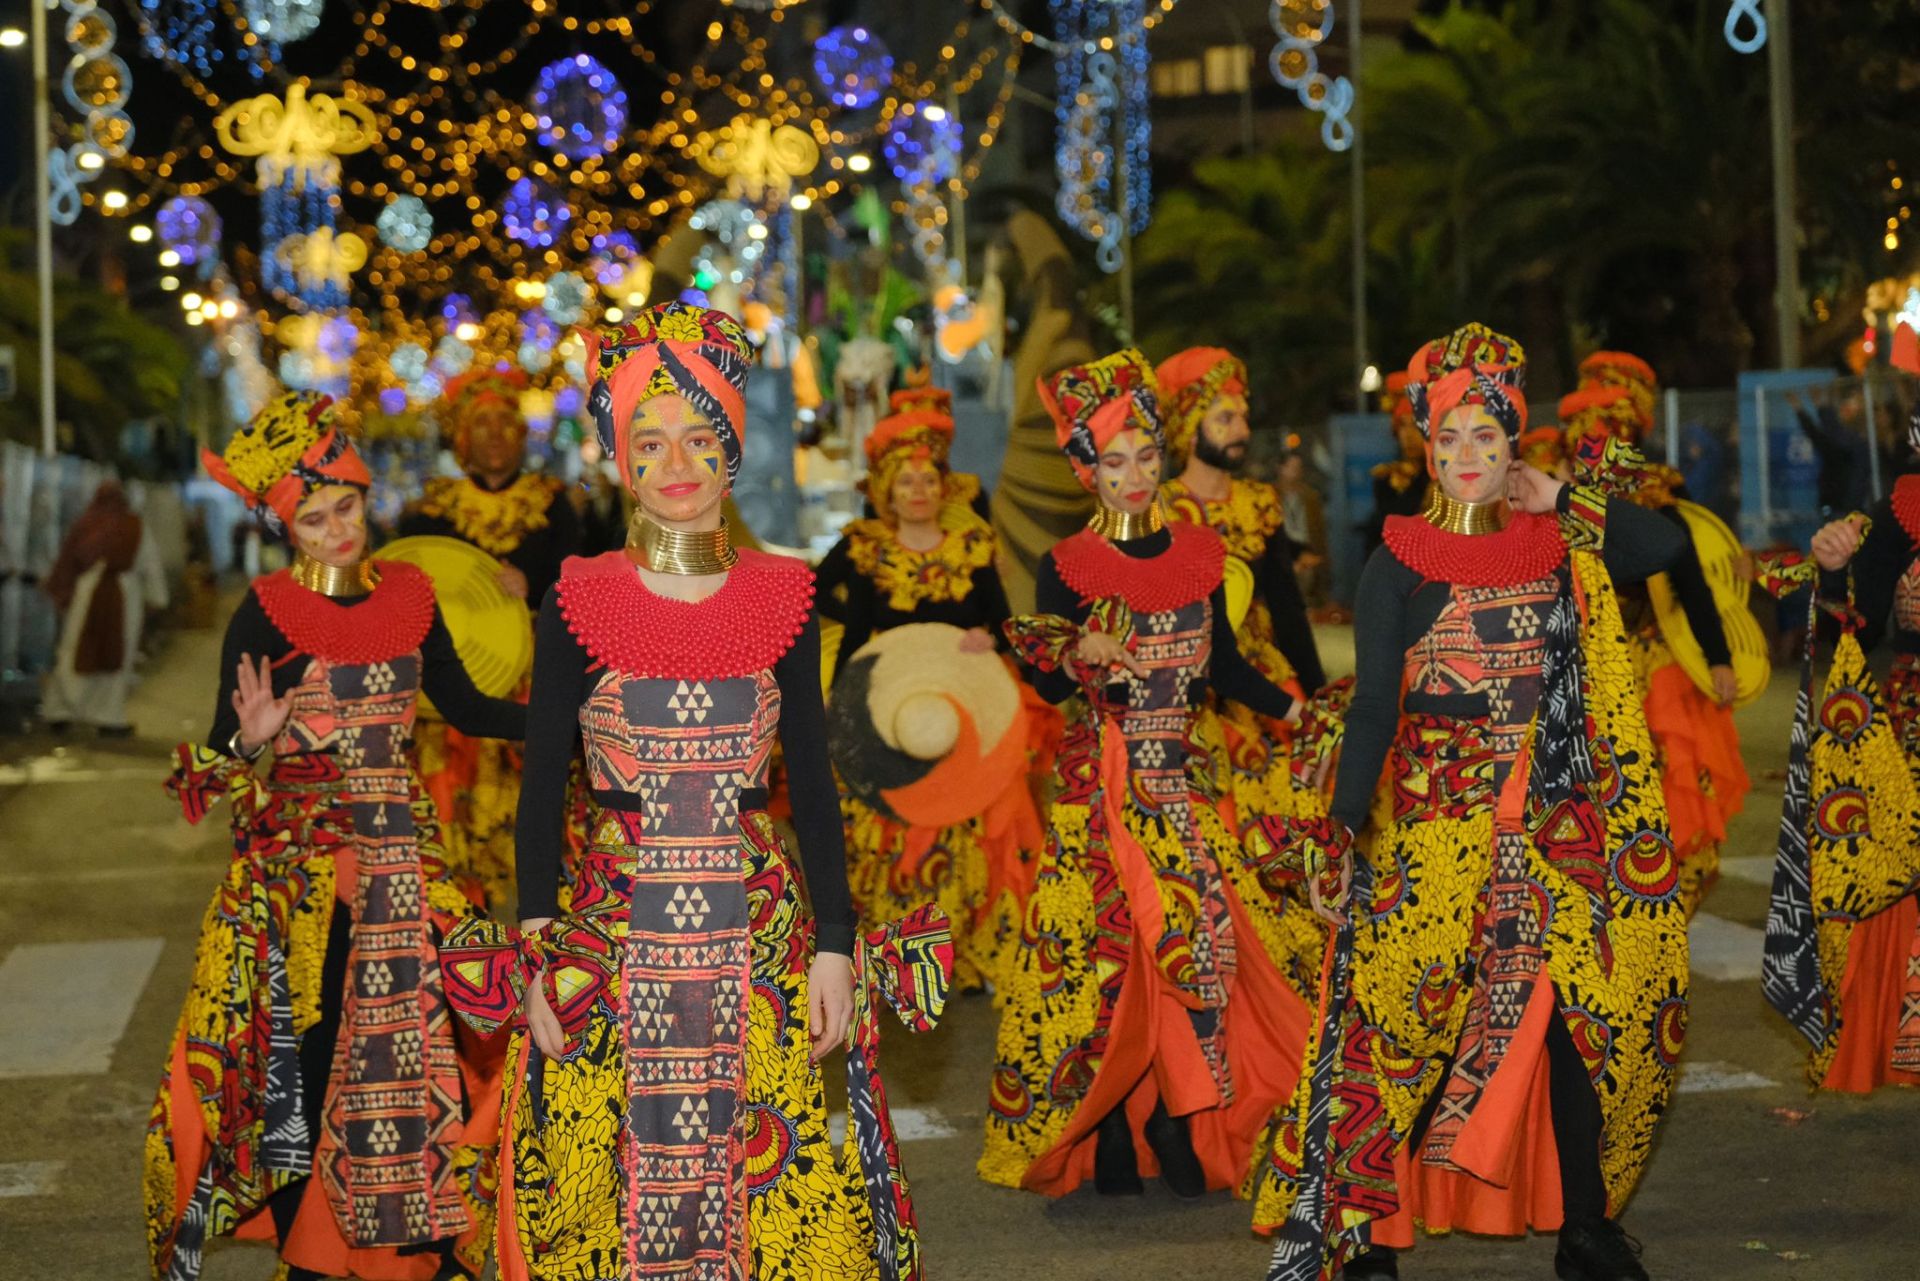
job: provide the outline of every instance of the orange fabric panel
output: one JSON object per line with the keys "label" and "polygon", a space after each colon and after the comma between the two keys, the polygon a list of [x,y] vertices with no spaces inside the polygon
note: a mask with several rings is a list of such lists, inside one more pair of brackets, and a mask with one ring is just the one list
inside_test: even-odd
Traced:
{"label": "orange fabric panel", "polygon": [[1849,941],[1847,964],[1840,991],[1844,1017],[1836,1053],[1821,1088],[1863,1094],[1885,1083],[1920,1087],[1920,1073],[1904,1072],[1891,1067],[1890,1055],[1902,1008],[1903,982],[1910,956],[1920,944],[1920,900],[1910,893],[1891,907],[1856,924]]}

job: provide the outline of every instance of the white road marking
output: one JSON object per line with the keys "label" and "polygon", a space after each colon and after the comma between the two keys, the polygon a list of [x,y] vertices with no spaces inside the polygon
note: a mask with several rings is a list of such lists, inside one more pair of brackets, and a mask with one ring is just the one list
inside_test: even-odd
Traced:
{"label": "white road marking", "polygon": [[1762,930],[1732,922],[1706,912],[1698,912],[1693,918],[1689,926],[1690,965],[1693,975],[1723,981],[1755,980],[1760,977],[1764,938]]}
{"label": "white road marking", "polygon": [[1779,1084],[1772,1079],[1730,1063],[1718,1061],[1683,1062],[1677,1089],[1679,1093],[1704,1093],[1766,1088]]}
{"label": "white road marking", "polygon": [[[934,1110],[907,1105],[890,1107],[890,1113],[897,1139],[902,1142],[909,1142],[947,1138],[956,1134],[957,1130]],[[829,1130],[837,1146],[845,1140],[846,1114],[841,1111],[833,1111],[828,1118]]]}
{"label": "white road marking", "polygon": [[15,786],[37,783],[94,783],[106,781],[151,780],[165,779],[170,771],[166,768],[152,765],[91,768],[83,765],[74,757],[43,756],[30,758],[21,764],[0,765],[0,786]]}
{"label": "white road marking", "polygon": [[55,1181],[66,1163],[57,1161],[0,1163],[0,1199],[44,1196],[53,1193]]}
{"label": "white road marking", "polygon": [[1774,856],[1745,856],[1723,857],[1720,866],[1723,875],[1733,879],[1765,887],[1771,887],[1775,863]]}
{"label": "white road marking", "polygon": [[109,1071],[114,1052],[161,953],[164,941],[158,937],[114,940],[20,945],[0,963],[0,1041],[0,1079],[46,1076],[100,1075]]}

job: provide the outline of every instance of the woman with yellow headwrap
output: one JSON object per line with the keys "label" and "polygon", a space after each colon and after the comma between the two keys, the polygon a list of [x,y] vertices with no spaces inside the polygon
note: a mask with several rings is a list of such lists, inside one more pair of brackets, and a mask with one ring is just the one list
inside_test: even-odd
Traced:
{"label": "woman with yellow headwrap", "polygon": [[1285,905],[1271,900],[1209,795],[1207,760],[1190,749],[1196,702],[1210,688],[1267,716],[1286,719],[1298,705],[1241,654],[1225,610],[1223,541],[1205,525],[1165,522],[1159,497],[1164,446],[1154,370],[1136,350],[1058,372],[1040,385],[1064,453],[1098,503],[1088,528],[1058,543],[1039,563],[1036,614],[1008,626],[1041,694],[1057,704],[1072,699],[1068,734],[1056,763],[1048,838],[1007,982],[980,1174],[989,1181],[1060,1197],[1091,1177],[1101,1194],[1138,1194],[1143,1173],[1156,1172],[1182,1198],[1239,1185],[1263,1113],[1290,1093],[1306,1030],[1307,1007],[1280,972]]}
{"label": "woman with yellow headwrap", "polygon": [[[894,392],[889,415],[878,422],[864,443],[869,468],[864,488],[876,515],[851,522],[820,567],[823,611],[843,625],[834,667],[836,701],[863,697],[839,678],[870,638],[912,624],[941,623],[972,633],[964,643],[979,651],[997,648],[1010,611],[996,565],[997,540],[991,526],[969,505],[978,491],[975,478],[956,476],[947,465],[954,428],[947,392],[924,388]],[[860,920],[879,925],[903,918],[926,903],[938,903],[954,926],[956,946],[955,984],[963,991],[998,982],[999,956],[1016,930],[1028,873],[1023,851],[1039,845],[1039,820],[1028,788],[1019,783],[979,794],[977,812],[957,823],[931,827],[877,807],[848,790],[841,800],[849,841],[849,881]]]}
{"label": "woman with yellow headwrap", "polygon": [[498,1115],[498,1056],[454,1029],[436,943],[475,909],[448,878],[438,853],[436,816],[405,751],[422,692],[466,734],[520,739],[527,716],[522,704],[480,696],[462,666],[425,574],[407,563],[369,559],[365,512],[369,473],[321,394],[291,391],[272,400],[206,469],[295,546],[292,567],[255,580],[226,631],[212,733],[204,745],[182,745],[169,787],[195,822],[222,796],[232,803],[234,858],[202,926],[193,979],[146,1133],[147,1227],[155,1278],[193,1281],[206,1248],[220,1234],[277,1242],[288,1277],[419,1281],[481,1272],[492,1228],[492,1149]]}

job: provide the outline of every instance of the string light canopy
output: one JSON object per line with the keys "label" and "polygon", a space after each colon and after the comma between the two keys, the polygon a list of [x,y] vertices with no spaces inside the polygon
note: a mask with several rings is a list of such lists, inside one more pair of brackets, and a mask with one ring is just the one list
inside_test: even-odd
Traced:
{"label": "string light canopy", "polygon": [[616,150],[627,133],[628,117],[627,95],[615,75],[599,61],[584,52],[550,63],[541,69],[529,99],[529,107],[536,115],[541,145],[573,160],[583,160]]}

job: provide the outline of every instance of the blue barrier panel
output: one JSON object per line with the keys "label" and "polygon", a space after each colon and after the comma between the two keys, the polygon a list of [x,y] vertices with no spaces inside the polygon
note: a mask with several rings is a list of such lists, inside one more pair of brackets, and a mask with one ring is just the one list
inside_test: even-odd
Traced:
{"label": "blue barrier panel", "polygon": [[1347,414],[1332,415],[1328,432],[1332,473],[1326,498],[1327,528],[1333,599],[1351,605],[1365,556],[1361,527],[1372,514],[1374,504],[1372,468],[1400,456],[1388,414]]}

